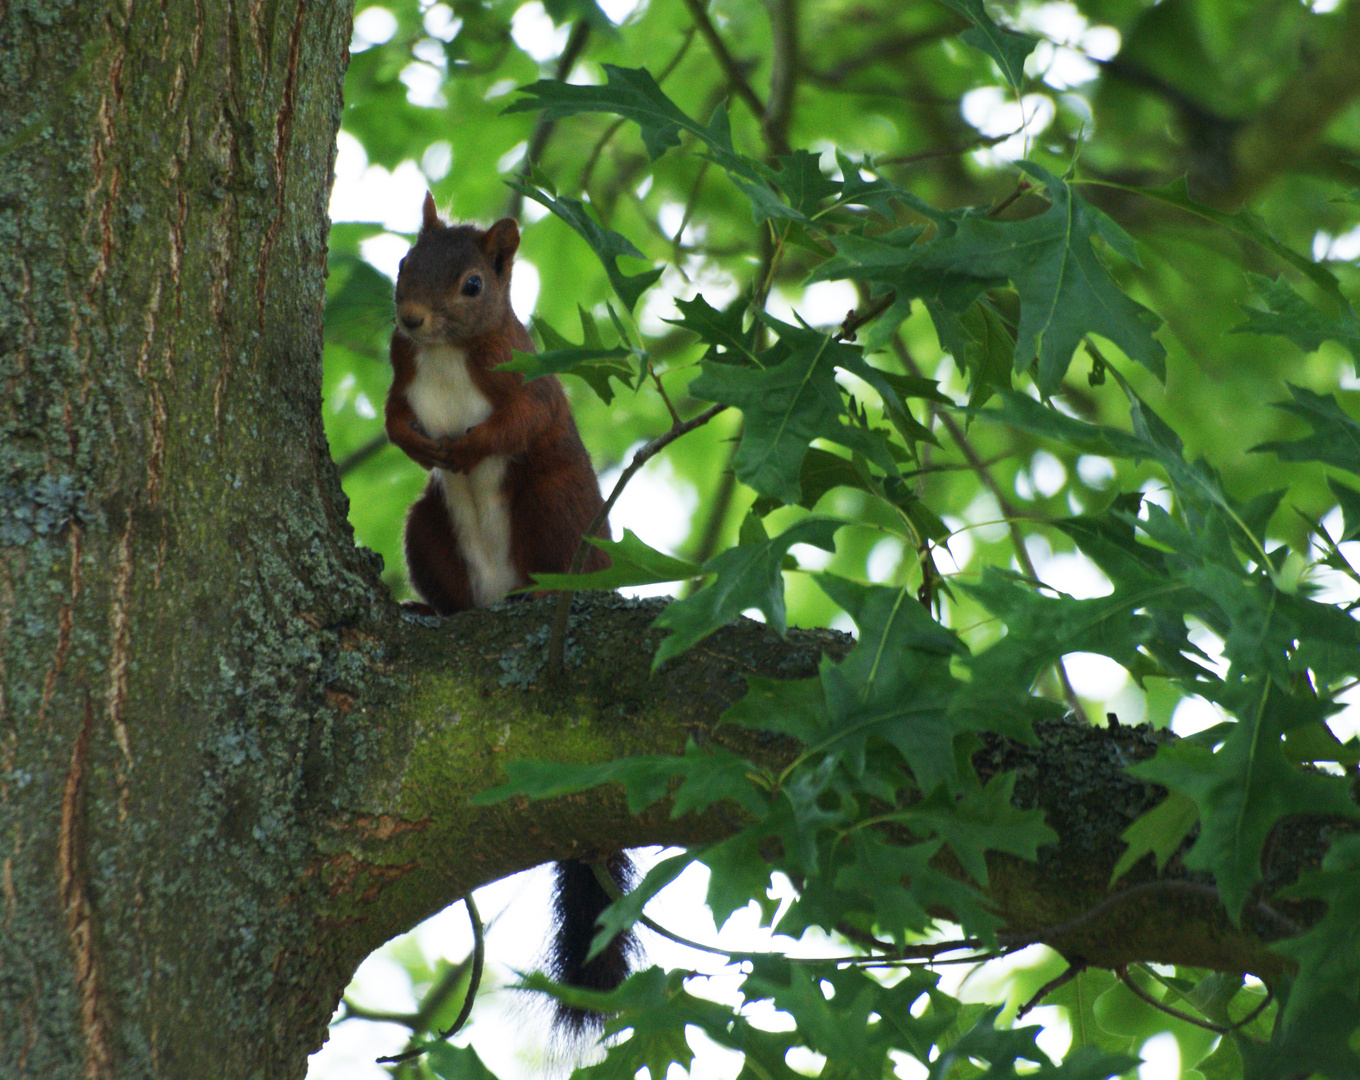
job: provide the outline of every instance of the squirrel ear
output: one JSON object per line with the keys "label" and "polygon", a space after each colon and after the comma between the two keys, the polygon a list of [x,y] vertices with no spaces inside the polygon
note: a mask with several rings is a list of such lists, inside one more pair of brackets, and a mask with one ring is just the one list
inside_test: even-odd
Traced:
{"label": "squirrel ear", "polygon": [[503,218],[490,227],[479,239],[479,244],[484,254],[492,263],[498,275],[503,275],[507,273],[520,242],[520,235],[517,223],[513,218]]}
{"label": "squirrel ear", "polygon": [[432,192],[427,191],[423,207],[422,231],[427,230],[442,228],[443,224],[439,217]]}

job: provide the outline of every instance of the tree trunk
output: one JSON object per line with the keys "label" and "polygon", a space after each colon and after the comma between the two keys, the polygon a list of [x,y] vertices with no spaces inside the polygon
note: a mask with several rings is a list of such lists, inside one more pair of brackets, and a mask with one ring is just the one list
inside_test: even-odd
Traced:
{"label": "tree trunk", "polygon": [[280,989],[297,979],[309,916],[284,902],[302,886],[309,816],[324,791],[339,709],[326,688],[335,680],[341,627],[372,620],[376,575],[346,527],[344,501],[322,437],[318,393],[329,190],[351,13],[346,5],[264,1],[246,5],[0,5],[0,191],[3,372],[3,686],[4,944],[0,1073],[16,1077],[297,1075],[302,1054],[317,1043],[328,1005],[282,1005]]}
{"label": "tree trunk", "polygon": [[[689,736],[705,737],[750,670],[808,676],[836,636],[816,633],[786,642],[752,623],[732,628],[650,677],[655,606],[608,599],[592,605],[567,682],[545,690],[537,679],[550,601],[522,603],[425,627],[396,612],[370,553],[355,547],[321,428],[319,382],[327,207],[350,23],[346,5],[263,0],[247,5],[33,5],[0,0],[0,425],[0,927],[0,1075],[7,1077],[301,1077],[351,972],[370,950],[478,885],[554,857],[721,835],[729,819],[669,820],[664,806],[635,820],[611,791],[545,804],[468,805],[512,757],[581,761],[681,750]],[[1093,964],[1140,946],[1125,907],[1103,908],[1115,929],[1083,913],[1102,900],[1120,831],[1147,800],[1107,798],[1124,758],[1114,751],[1098,785],[1083,761],[1090,806],[1047,865],[997,861],[989,895],[1016,933],[1068,942]],[[1261,944],[1192,890],[1137,894],[1154,941],[1143,957],[1251,968]],[[1074,809],[1074,786],[1061,778],[1033,797]]]}

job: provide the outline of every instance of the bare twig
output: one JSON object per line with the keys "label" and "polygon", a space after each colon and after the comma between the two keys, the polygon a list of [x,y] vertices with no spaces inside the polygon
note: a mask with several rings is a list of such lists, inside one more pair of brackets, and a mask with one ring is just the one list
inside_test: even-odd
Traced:
{"label": "bare twig", "polygon": [[1242,1019],[1231,1024],[1231,1030],[1241,1030],[1258,1018],[1269,1006],[1274,1000],[1274,990],[1267,986],[1266,996],[1260,1004]]}
{"label": "bare twig", "polygon": [[375,436],[336,462],[336,470],[342,477],[384,448],[389,441],[385,432]]}
{"label": "bare twig", "polygon": [[[557,82],[566,81],[585,47],[590,34],[590,24],[583,18],[574,23],[557,65],[554,77]],[[522,181],[528,181],[533,164],[539,160],[556,125],[556,121],[545,112],[540,114],[526,151],[523,165],[518,174]],[[512,190],[506,209],[506,216],[518,218],[522,209],[523,195],[517,190]]]}
{"label": "bare twig", "polygon": [[[1018,523],[1020,516],[957,420],[948,412],[932,406],[932,410],[962,453],[974,472],[995,498],[1002,517],[1008,529],[1017,559],[1026,575],[1034,581],[1039,581],[1036,569],[1027,549]],[[1068,708],[1079,718],[1087,720],[1085,712],[1060,659],[1054,664]],[[906,369],[920,378],[923,373],[898,336],[894,336],[892,344],[896,354]]]}
{"label": "bare twig", "polygon": [[1071,981],[1087,969],[1086,961],[1078,960],[1071,963],[1062,973],[1039,988],[1025,1004],[1020,1007],[1014,1018],[1018,1021],[1034,1008],[1053,991]]}
{"label": "bare twig", "polygon": [[[484,926],[470,891],[464,898],[474,935],[474,944],[471,969],[466,994],[458,1015],[451,1026],[437,1036],[441,1040],[446,1040],[459,1031],[469,1018],[481,982],[485,957],[485,935]],[[378,1064],[403,1062],[418,1057],[426,1052],[426,1047],[422,1045],[395,1055],[375,1059]],[[424,1009],[413,1018],[419,1023],[423,1021],[428,1010]]]}
{"label": "bare twig", "polygon": [[1226,1034],[1232,1029],[1217,1025],[1174,1008],[1160,1001],[1140,987],[1129,975],[1127,967],[1121,966],[1115,973],[1122,983],[1136,996],[1155,1009],[1184,1022],[1220,1034]]}
{"label": "bare twig", "polygon": [[741,67],[729,51],[708,15],[702,0],[683,0],[700,32],[704,36],[734,91],[748,106],[758,120],[764,120],[766,107],[747,81]]}
{"label": "bare twig", "polygon": [[799,72],[798,43],[798,16],[796,0],[771,0],[768,4],[771,19],[772,51],[769,101],[761,118],[762,133],[771,156],[787,155],[790,151],[787,134]]}

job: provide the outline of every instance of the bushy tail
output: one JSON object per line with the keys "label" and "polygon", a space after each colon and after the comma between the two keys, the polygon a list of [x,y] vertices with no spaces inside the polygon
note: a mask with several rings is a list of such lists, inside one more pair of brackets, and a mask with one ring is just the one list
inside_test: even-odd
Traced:
{"label": "bushy tail", "polygon": [[[550,974],[558,983],[584,989],[606,991],[617,988],[630,973],[639,950],[638,940],[631,931],[617,935],[604,950],[587,964],[586,960],[599,916],[612,901],[610,895],[601,885],[591,864],[576,860],[567,860],[556,863],[555,914],[555,932],[552,944]],[[558,1002],[556,1024],[570,1035],[577,1035],[601,1027],[605,1018],[600,1014],[573,1008]],[[620,892],[627,892],[634,883],[635,867],[625,853],[620,850],[602,862],[609,877]]]}

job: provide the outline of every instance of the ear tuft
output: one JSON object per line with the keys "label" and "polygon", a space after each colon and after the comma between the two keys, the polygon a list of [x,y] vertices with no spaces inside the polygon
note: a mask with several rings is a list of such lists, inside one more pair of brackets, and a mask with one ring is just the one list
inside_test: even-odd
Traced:
{"label": "ear tuft", "polygon": [[479,237],[479,245],[483,253],[493,265],[497,274],[501,276],[508,274],[512,260],[519,246],[520,234],[517,222],[511,218],[504,218],[498,221]]}
{"label": "ear tuft", "polygon": [[439,229],[445,227],[439,217],[432,192],[427,191],[423,206],[423,212],[422,231]]}

